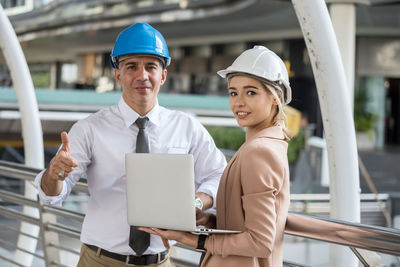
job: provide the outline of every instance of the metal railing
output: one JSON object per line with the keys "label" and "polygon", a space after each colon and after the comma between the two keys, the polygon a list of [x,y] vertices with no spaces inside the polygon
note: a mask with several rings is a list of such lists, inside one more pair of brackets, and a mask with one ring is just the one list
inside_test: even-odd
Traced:
{"label": "metal railing", "polygon": [[[361,217],[361,223],[372,225],[383,226],[391,228],[391,221],[392,201],[389,194],[383,193],[378,194],[368,193],[364,193],[360,195],[361,205],[360,204]],[[291,194],[291,201],[289,210],[294,212],[303,213],[324,217],[330,217],[330,194],[314,194]]]}
{"label": "metal railing", "polygon": [[400,256],[400,230],[398,230],[391,228],[367,225],[358,223],[353,223],[321,217],[296,213],[290,213],[287,219],[285,231],[286,234],[298,236],[346,246],[353,248],[359,248],[383,253],[393,255]]}
{"label": "metal railing", "polygon": [[[43,249],[43,254],[35,252],[23,251],[32,255],[36,258],[44,260],[46,266],[64,266],[59,257],[60,251],[74,254],[78,256],[80,252],[58,240],[58,235],[79,240],[80,234],[80,224],[83,220],[85,214],[65,208],[43,205],[36,199],[28,199],[20,194],[1,189],[0,198],[4,203],[10,204],[0,206],[0,215],[11,219],[36,225],[41,228],[40,236],[36,237],[9,226],[0,225],[0,229],[11,232],[16,232],[29,238],[36,238],[41,242]],[[350,247],[364,265],[369,266],[367,262],[356,248],[400,256],[400,231],[395,229],[347,222],[298,213],[290,212],[287,219],[285,234],[291,235],[338,244]],[[0,161],[0,176],[24,180],[33,181],[39,170],[14,163]],[[182,253],[171,253],[178,266],[197,266],[197,258],[193,259],[182,257]],[[40,216],[34,217],[23,214],[17,205],[26,205],[38,209]],[[22,250],[10,241],[2,238],[0,242],[0,247],[7,247],[16,250]],[[87,184],[80,182],[73,190],[87,193]],[[62,224],[51,217],[57,216],[77,223]],[[10,262],[17,266],[24,266],[13,260],[0,254],[0,259]],[[184,249],[190,252],[190,248],[178,244],[174,249]],[[294,263],[285,262],[285,266],[301,266]]]}

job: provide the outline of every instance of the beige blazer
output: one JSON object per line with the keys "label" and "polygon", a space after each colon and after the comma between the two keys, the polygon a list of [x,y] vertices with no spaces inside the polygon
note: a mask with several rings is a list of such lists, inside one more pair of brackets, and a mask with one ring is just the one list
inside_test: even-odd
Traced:
{"label": "beige blazer", "polygon": [[207,253],[201,266],[214,267],[242,267],[246,266],[278,267],[283,265],[282,249],[284,229],[290,201],[289,182],[289,172],[287,156],[287,145],[281,127],[273,126],[259,132],[251,139],[246,141],[230,161],[223,174],[221,179],[217,196],[217,229],[242,230],[240,234],[218,234],[212,235],[206,239]]}

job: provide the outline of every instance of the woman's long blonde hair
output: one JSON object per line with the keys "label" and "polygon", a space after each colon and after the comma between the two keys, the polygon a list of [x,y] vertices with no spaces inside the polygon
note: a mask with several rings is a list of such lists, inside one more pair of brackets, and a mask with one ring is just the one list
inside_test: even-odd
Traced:
{"label": "woman's long blonde hair", "polygon": [[288,123],[287,117],[283,108],[282,100],[283,98],[282,90],[278,89],[271,85],[264,82],[261,82],[265,89],[272,94],[273,98],[276,100],[277,104],[277,111],[272,120],[272,124],[275,126],[279,126],[282,128],[284,136],[285,141],[289,141],[292,137],[293,136],[291,132],[292,131],[287,128],[287,121]]}
{"label": "woman's long blonde hair", "polygon": [[280,88],[280,85],[265,80],[257,76],[246,73],[239,72],[235,73],[228,74],[226,78],[228,83],[232,77],[237,76],[246,76],[253,79],[258,80],[263,86],[267,92],[271,93],[273,97],[277,103],[277,111],[272,120],[272,125],[281,127],[283,131],[285,141],[289,141],[293,135],[291,131],[287,127],[287,117],[284,111],[283,106],[284,90]]}

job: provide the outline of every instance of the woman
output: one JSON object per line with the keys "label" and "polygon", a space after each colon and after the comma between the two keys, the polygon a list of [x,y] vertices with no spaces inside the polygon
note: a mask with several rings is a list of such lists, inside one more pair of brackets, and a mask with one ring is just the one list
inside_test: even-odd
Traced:
{"label": "woman", "polygon": [[[157,229],[141,228],[145,231],[162,236],[167,247],[166,239],[174,240],[207,252],[201,266],[264,266],[282,266],[282,249],[284,229],[289,205],[289,172],[287,156],[287,141],[291,138],[285,126],[286,118],[283,109],[283,104],[289,103],[291,99],[291,91],[288,80],[288,73],[282,60],[273,52],[262,46],[256,46],[241,54],[230,67],[217,73],[228,80],[229,100],[230,107],[239,125],[246,128],[246,140],[231,160],[224,172],[220,182],[217,198],[217,210],[216,223],[218,229],[241,230],[240,234],[218,234],[207,236],[199,236],[184,232]],[[205,213],[199,218],[209,226],[215,223],[215,216]]]}

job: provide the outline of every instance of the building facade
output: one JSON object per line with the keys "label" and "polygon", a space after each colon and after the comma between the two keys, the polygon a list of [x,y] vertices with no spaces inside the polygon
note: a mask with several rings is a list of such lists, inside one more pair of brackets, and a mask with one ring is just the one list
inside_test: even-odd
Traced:
{"label": "building facade", "polygon": [[[168,70],[168,80],[161,90],[165,93],[226,95],[225,82],[216,75],[216,71],[227,67],[242,51],[255,45],[265,45],[284,59],[289,71],[294,98],[291,105],[300,110],[309,123],[315,126],[315,134],[321,136],[323,130],[316,88],[309,59],[303,38],[293,7],[289,1],[225,0],[138,0],[134,1],[114,0],[105,1],[95,0],[76,1],[60,0],[0,0],[8,14],[24,50],[36,88],[67,88],[95,90],[101,92],[120,89],[113,79],[113,71],[109,63],[109,55],[118,33],[124,28],[136,22],[148,22],[163,33],[170,48],[172,63]],[[364,121],[366,115],[373,124],[372,133],[375,149],[382,149],[386,146],[400,145],[400,32],[400,7],[395,1],[344,1],[350,4],[356,3],[356,37],[355,98],[362,111],[359,120]],[[3,58],[0,58],[0,86],[10,86],[11,82]]]}

